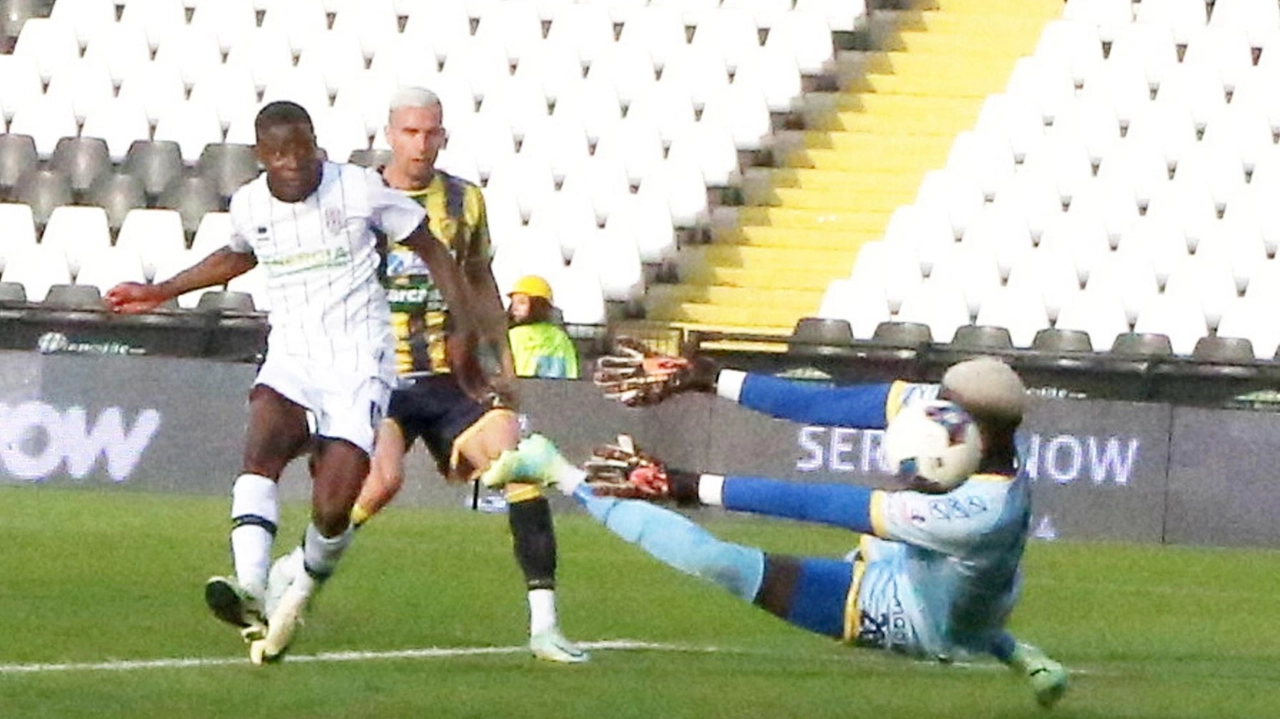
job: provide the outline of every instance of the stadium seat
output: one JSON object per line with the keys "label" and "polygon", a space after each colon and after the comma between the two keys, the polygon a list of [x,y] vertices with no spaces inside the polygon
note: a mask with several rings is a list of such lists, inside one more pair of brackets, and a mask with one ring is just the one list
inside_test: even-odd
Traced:
{"label": "stadium seat", "polygon": [[269,79],[262,95],[262,104],[280,100],[288,100],[299,104],[314,115],[328,109],[330,105],[330,95],[324,78],[318,69],[298,66],[283,69]]}
{"label": "stadium seat", "polygon": [[252,297],[255,308],[260,311],[270,312],[273,303],[267,288],[267,279],[266,270],[260,265],[229,281],[226,287],[228,291],[245,293]]}
{"label": "stadium seat", "polygon": [[550,167],[543,157],[526,157],[514,155],[503,160],[495,166],[485,187],[486,195],[496,195],[505,194],[515,200],[522,217],[527,220],[531,217],[533,210],[547,201],[556,190],[555,182]]}
{"label": "stadium seat", "polygon": [[101,293],[122,282],[146,283],[147,274],[137,252],[130,248],[106,246],[86,251],[82,259],[82,266],[76,276],[76,285],[95,287]]}
{"label": "stadium seat", "polygon": [[1190,355],[1197,341],[1208,334],[1208,329],[1204,315],[1198,302],[1192,296],[1180,294],[1161,294],[1152,299],[1141,311],[1134,326],[1134,332],[1138,334],[1159,334],[1167,336],[1174,353],[1181,355]]}
{"label": "stadium seat", "polygon": [[7,257],[3,273],[0,280],[23,285],[28,302],[42,302],[51,286],[59,284],[72,284],[72,275],[67,267],[65,255],[60,248],[42,245],[35,245],[18,249]]}
{"label": "stadium seat", "polygon": [[226,52],[235,46],[246,36],[253,32],[258,25],[252,0],[221,0],[217,2],[201,2],[196,8],[191,20],[191,25],[215,37],[221,50]]}
{"label": "stadium seat", "polygon": [[[987,248],[962,242],[952,246],[937,259],[926,283],[936,288],[944,286],[953,287],[961,291],[968,317],[974,317],[980,309],[1001,287],[1002,282],[994,254]],[[935,331],[935,337],[941,336]]]}
{"label": "stadium seat", "polygon": [[[1092,182],[1084,184],[1076,193],[1068,209],[1067,216],[1101,223],[1111,247],[1117,246],[1122,235],[1135,220],[1140,217],[1137,196],[1132,185],[1123,181],[1113,181],[1103,177],[1098,177]],[[1044,234],[1039,241],[1044,244]],[[1159,161],[1163,169],[1163,158]],[[1147,202],[1151,198],[1148,193]]]}
{"label": "stadium seat", "polygon": [[796,104],[802,93],[802,77],[794,56],[787,52],[771,47],[762,47],[743,58],[739,64],[733,78],[733,85],[754,88],[761,93],[770,111],[781,113],[790,112],[796,108]]}
{"label": "stadium seat", "polygon": [[[234,313],[249,313],[260,312],[264,309],[257,306],[252,295],[244,292],[211,289],[207,291],[200,291],[189,293],[178,298],[181,306],[190,306],[200,312]],[[183,298],[189,295],[198,295],[198,299],[193,301],[192,305],[182,305]]]}
{"label": "stadium seat", "polygon": [[664,160],[665,150],[662,141],[655,128],[647,124],[623,120],[609,128],[601,135],[595,147],[594,156],[619,162],[625,167],[630,183],[636,184]]}
{"label": "stadium seat", "polygon": [[262,27],[249,32],[240,38],[230,48],[225,62],[227,66],[247,70],[254,79],[256,89],[261,91],[278,75],[289,69],[293,64],[293,52],[290,47],[288,36],[281,30],[272,30],[266,27]]}
{"label": "stadium seat", "polygon": [[363,74],[365,70],[365,56],[357,37],[339,32],[324,32],[315,40],[310,43],[299,59],[297,67],[318,75],[323,79],[325,87],[329,95],[333,95],[352,78]]}
{"label": "stadium seat", "polygon": [[90,250],[111,246],[111,237],[106,214],[102,208],[67,205],[57,207],[51,212],[48,222],[41,236],[41,245],[60,249],[65,255],[65,263],[73,276],[77,273],[82,265],[82,260]]}
{"label": "stadium seat", "polygon": [[[1084,290],[1091,298],[1098,298],[1098,303],[1111,307],[1106,312],[1118,310],[1127,325],[1135,321],[1142,308],[1160,291],[1151,258],[1136,254],[1119,254],[1110,262],[1101,264],[1092,270]],[[1057,326],[1061,326],[1063,315],[1069,307],[1080,301],[1078,294],[1077,298],[1064,307],[1057,320]],[[1094,336],[1094,347],[1105,347],[1110,345],[1110,337],[1104,344]]]}
{"label": "stadium seat", "polygon": [[849,279],[854,285],[875,289],[890,312],[897,312],[905,298],[910,294],[924,281],[917,258],[911,247],[886,241],[871,241],[862,244],[858,251]]}
{"label": "stadium seat", "polygon": [[282,31],[287,37],[290,49],[296,54],[304,52],[311,47],[313,43],[318,42],[328,30],[328,22],[325,11],[319,0],[266,0],[265,12],[261,26],[264,31]]}
{"label": "stadium seat", "polygon": [[42,233],[54,209],[64,205],[70,205],[73,200],[68,178],[62,173],[54,170],[33,168],[19,178],[14,196],[17,201],[29,205],[32,211],[37,233]]}
{"label": "stadium seat", "polygon": [[214,107],[220,124],[230,131],[238,121],[252,122],[258,106],[258,94],[256,81],[251,70],[241,65],[228,64],[215,67],[205,79],[193,87],[189,98],[191,102]]}
{"label": "stadium seat", "polygon": [[824,293],[818,313],[820,317],[847,321],[854,339],[869,340],[879,325],[890,321],[891,315],[885,298],[879,287],[871,287],[852,280],[837,279],[831,282]]}
{"label": "stadium seat", "polygon": [[194,164],[207,144],[223,142],[223,133],[216,109],[212,106],[193,102],[187,102],[170,109],[157,123],[153,137],[154,141],[172,141],[178,145],[184,163]]}
{"label": "stadium seat", "polygon": [[557,284],[552,280],[563,274],[565,267],[557,240],[546,232],[526,226],[514,228],[514,235],[504,239],[496,251],[492,267],[496,281],[504,297],[519,277],[531,274],[542,276],[552,283],[554,292]]}
{"label": "stadium seat", "polygon": [[188,236],[193,236],[197,229],[201,219],[207,212],[217,212],[223,209],[221,199],[213,183],[201,176],[181,178],[170,184],[160,196],[158,202],[159,208],[177,210],[182,220],[182,226]]}
{"label": "stadium seat", "polygon": [[1198,178],[1181,183],[1170,182],[1152,198],[1143,223],[1134,223],[1134,231],[1150,228],[1153,236],[1162,241],[1169,240],[1169,234],[1155,224],[1161,222],[1181,229],[1179,233],[1185,237],[1185,248],[1192,251],[1213,222],[1217,220],[1217,208],[1207,185]]}
{"label": "stadium seat", "polygon": [[1084,143],[1072,138],[1046,138],[1040,145],[1029,150],[1022,165],[1022,174],[1040,173],[1051,180],[1064,204],[1068,204],[1075,194],[1092,180],[1094,171],[1087,147]]}
{"label": "stadium seat", "polygon": [[92,285],[73,285],[59,283],[50,286],[42,303],[48,308],[57,310],[86,311],[101,311],[105,309],[99,287]]}
{"label": "stadium seat", "polygon": [[[1000,288],[991,295],[978,311],[974,324],[981,328],[999,327],[1005,329],[1011,347],[1025,348],[1030,347],[1037,332],[1050,326],[1050,314],[1046,311],[1037,288],[1010,286]],[[954,340],[954,344],[961,344],[961,333],[969,327],[961,327]]]}
{"label": "stadium seat", "polygon": [[667,199],[674,227],[695,227],[705,224],[709,218],[709,210],[706,193],[706,189],[700,170],[693,164],[668,158],[641,181],[638,194]]}
{"label": "stadium seat", "polygon": [[[1092,270],[1111,260],[1112,241],[1102,217],[1068,213],[1046,228],[1039,241],[1036,252],[1068,266],[1079,283],[1086,282]],[[1134,217],[1138,214],[1135,208]]]}
{"label": "stadium seat", "polygon": [[113,236],[117,236],[127,214],[130,210],[146,207],[147,202],[145,190],[141,181],[137,177],[121,173],[110,172],[100,177],[88,190],[87,201],[91,205],[103,208],[107,215],[109,228]]}
{"label": "stadium seat", "polygon": [[[0,304],[25,304],[27,300],[25,289],[22,284],[15,282],[0,282]],[[0,264],[0,274],[4,269]]]}
{"label": "stadium seat", "polygon": [[1044,135],[1045,126],[1043,117],[1035,101],[1022,95],[1012,95],[1005,93],[998,93],[987,97],[983,102],[975,127],[976,131],[1003,138],[1008,144],[1016,162],[1024,161],[1027,150],[1039,143]]}
{"label": "stadium seat", "polygon": [[[849,32],[860,29],[867,18],[867,3],[863,0],[796,0],[794,10],[801,12],[817,13],[825,16],[829,28],[836,32]],[[756,21],[761,27],[769,27],[777,22],[789,9],[785,0],[778,2],[771,0],[753,0],[757,7],[763,6],[764,10],[757,10]]]}
{"label": "stadium seat", "polygon": [[[998,188],[992,206],[995,210],[1024,218],[1033,240],[1038,241],[1048,227],[1062,218],[1064,207],[1064,198],[1054,178],[1046,172],[1023,169]],[[953,228],[956,221],[952,220]]]}
{"label": "stadium seat", "polygon": [[9,132],[13,134],[27,135],[33,138],[38,153],[43,159],[51,156],[59,140],[64,137],[75,137],[78,133],[78,125],[72,107],[63,99],[46,95],[16,112],[9,126]]}
{"label": "stadium seat", "polygon": [[534,3],[497,3],[482,11],[474,36],[475,41],[501,49],[504,57],[511,62],[517,62],[528,54],[537,51],[543,42],[542,20]]}
{"label": "stadium seat", "polygon": [[0,134],[0,195],[6,198],[12,196],[18,181],[22,175],[38,165],[39,161],[34,141],[29,135]]}
{"label": "stadium seat", "polygon": [[1036,44],[1035,56],[1051,62],[1069,67],[1073,81],[1078,85],[1083,85],[1086,79],[1099,70],[1104,61],[1103,47],[1096,23],[1074,20],[1058,20],[1047,23]]}
{"label": "stadium seat", "polygon": [[[735,72],[745,59],[757,51],[761,46],[757,24],[753,13],[747,10],[728,6],[702,16],[696,26],[690,45],[695,48],[706,47],[719,57],[725,68],[730,72]],[[798,11],[803,15],[808,15],[803,11]]]}
{"label": "stadium seat", "polygon": [[658,85],[676,85],[683,88],[683,93],[688,96],[695,110],[701,110],[711,96],[729,85],[729,74],[722,58],[713,50],[704,46],[690,44],[677,49],[669,55],[662,71]]}
{"label": "stadium seat", "polygon": [[985,197],[977,184],[969,178],[945,171],[936,170],[927,172],[920,185],[915,200],[917,206],[938,211],[946,216],[956,237],[962,237],[969,223],[977,214],[985,204]]}
{"label": "stadium seat", "polygon": [[412,38],[416,42],[424,42],[426,47],[433,48],[438,58],[442,60],[448,57],[459,46],[470,41],[472,34],[471,22],[462,3],[454,2],[444,3],[420,3],[412,6],[402,33],[405,38]]}
{"label": "stadium seat", "polygon": [[1057,113],[1075,96],[1075,86],[1068,69],[1063,66],[1033,56],[1021,58],[1017,60],[1005,88],[1005,94],[1028,101],[1038,111],[1044,123],[1052,123]]}
{"label": "stadium seat", "polygon": [[540,86],[512,76],[506,78],[489,91],[481,103],[477,115],[491,115],[507,123],[515,139],[523,139],[528,131],[533,127],[545,124],[544,120],[549,117],[548,101]]}
{"label": "stadium seat", "polygon": [[1270,121],[1261,113],[1251,108],[1237,108],[1230,106],[1217,110],[1209,119],[1201,137],[1202,142],[1234,148],[1248,169],[1252,169],[1268,152],[1274,152],[1275,146]]}
{"label": "stadium seat", "polygon": [[30,207],[24,204],[14,203],[0,203],[0,271],[3,271],[6,257],[26,247],[36,246],[36,237],[34,221]]}
{"label": "stadium seat", "polygon": [[154,64],[177,69],[178,73],[185,85],[190,86],[198,85],[206,79],[222,65],[222,53],[216,33],[196,26],[183,25],[170,31],[163,36],[155,57]]}
{"label": "stadium seat", "polygon": [[570,275],[580,272],[585,276],[594,274],[597,278],[602,297],[607,301],[629,302],[641,298],[645,292],[644,275],[638,250],[628,235],[599,229],[584,236],[575,251],[568,270]]}
{"label": "stadium seat", "polygon": [[175,141],[160,141],[138,140],[131,145],[122,167],[122,172],[136,177],[142,182],[149,199],[154,201],[170,185],[183,175],[185,171],[179,147]]}
{"label": "stadium seat", "polygon": [[29,58],[35,65],[42,80],[48,82],[65,67],[74,63],[80,56],[80,46],[74,29],[49,18],[32,18],[23,23],[13,55],[22,58]]}
{"label": "stadium seat", "polygon": [[[663,68],[669,57],[681,47],[688,43],[685,24],[678,7],[649,5],[642,10],[634,13],[624,23],[618,38],[618,43],[635,45],[648,50],[657,68]],[[790,47],[782,49],[794,57]]]}
{"label": "stadium seat", "polygon": [[1033,250],[1034,246],[1025,216],[1014,213],[1006,213],[992,207],[984,207],[968,225],[960,243],[971,250],[980,249],[986,253],[995,261],[1001,277],[1007,277],[1011,266],[1022,257]]}
{"label": "stadium seat", "polygon": [[809,74],[818,74],[825,70],[827,62],[831,61],[834,56],[833,38],[825,17],[816,13],[794,10],[779,18],[773,25],[765,42],[766,46],[777,47],[791,53],[802,73]]}
{"label": "stadium seat", "polygon": [[1241,28],[1215,26],[1202,27],[1190,34],[1186,42],[1187,45],[1182,64],[1189,67],[1200,67],[1210,69],[1218,73],[1227,91],[1233,91],[1243,77],[1253,68],[1253,56],[1247,32]]}
{"label": "stadium seat", "polygon": [[126,3],[118,24],[125,26],[136,25],[143,30],[151,50],[156,50],[160,45],[162,40],[173,35],[186,25],[185,9],[182,4],[166,0],[130,0]]}
{"label": "stadium seat", "polygon": [[371,140],[361,117],[337,111],[327,107],[311,114],[319,147],[326,152],[329,157],[336,161],[342,161],[356,150],[369,148]]}
{"label": "stadium seat", "polygon": [[71,27],[80,46],[84,47],[95,39],[105,30],[109,30],[116,21],[116,8],[114,3],[104,3],[97,0],[59,0],[53,2],[49,17],[55,23]]}
{"label": "stadium seat", "polygon": [[89,60],[78,60],[62,67],[50,81],[46,95],[55,98],[71,107],[77,119],[81,121],[99,107],[112,99],[115,94],[113,81],[105,66]]}
{"label": "stadium seat", "polygon": [[400,36],[397,14],[392,0],[377,0],[373,3],[362,0],[342,0],[334,13],[332,32],[355,37],[366,59],[372,59],[379,51]]}
{"label": "stadium seat", "polygon": [[[790,337],[789,352],[820,356],[828,353],[838,347],[847,347],[852,344],[854,337],[851,323],[847,319],[819,316],[817,317],[803,317],[798,320]],[[830,286],[826,292],[831,292]]]}
{"label": "stadium seat", "polygon": [[37,66],[33,58],[11,55],[0,55],[0,110],[6,120],[11,120],[17,111],[41,99],[43,95],[43,83]]}
{"label": "stadium seat", "polygon": [[1185,258],[1171,269],[1165,288],[1164,296],[1190,297],[1194,302],[1205,324],[1211,329],[1217,327],[1226,308],[1234,302],[1238,295],[1233,269],[1225,256],[1215,258],[1207,257],[1201,252],[1197,256]]}
{"label": "stadium seat", "polygon": [[1196,65],[1184,63],[1179,65],[1166,76],[1154,101],[1154,110],[1158,113],[1171,113],[1190,114],[1198,128],[1202,129],[1212,114],[1226,105],[1228,87],[1224,82],[1223,75],[1214,67],[1207,65]]}
{"label": "stadium seat", "polygon": [[1173,356],[1175,350],[1170,337],[1162,333],[1134,331],[1120,334],[1115,339],[1110,350],[1112,355],[1121,357],[1140,358],[1161,358]]}
{"label": "stadium seat", "polygon": [[1257,359],[1270,359],[1274,357],[1280,344],[1280,323],[1275,322],[1274,305],[1268,301],[1261,301],[1247,295],[1228,305],[1217,327],[1217,338],[1241,338],[1249,341],[1254,355]]}
{"label": "stadium seat", "polygon": [[[1008,291],[1034,295],[1037,299],[1033,306],[1043,312],[1048,320],[1056,319],[1064,306],[1068,304],[1080,290],[1081,284],[1073,258],[1066,251],[1041,248],[1026,255],[1010,269],[1007,285],[1004,289]],[[1019,346],[1026,346],[1032,338],[1033,333],[1022,336],[1027,342],[1018,342]],[[991,324],[980,320],[979,324]]]}
{"label": "stadium seat", "polygon": [[604,324],[607,320],[606,301],[598,278],[595,274],[579,268],[567,268],[562,272],[549,278],[552,284],[557,307],[562,310],[564,321],[571,324]]}
{"label": "stadium seat", "polygon": [[594,60],[590,64],[587,76],[593,81],[612,86],[622,104],[629,104],[641,93],[657,82],[653,59],[647,49],[631,44],[611,43],[597,49]]}
{"label": "stadium seat", "polygon": [[563,259],[569,260],[574,257],[579,246],[594,239],[599,234],[600,229],[591,200],[589,195],[570,192],[555,192],[548,199],[538,206],[534,207],[529,220],[529,227],[535,231],[544,233],[556,239]]}
{"label": "stadium seat", "polygon": [[585,166],[591,159],[590,146],[582,127],[574,123],[555,122],[551,117],[544,117],[530,123],[520,146],[519,155],[540,158],[546,162],[557,182],[563,181],[565,177]]}
{"label": "stadium seat", "polygon": [[718,132],[726,135],[738,150],[753,151],[764,149],[769,143],[772,132],[772,121],[769,108],[763,96],[756,88],[734,84],[723,88],[712,95],[705,105],[698,124],[717,128]]}
{"label": "stadium seat", "polygon": [[113,81],[119,83],[125,78],[141,70],[151,61],[151,49],[145,28],[138,25],[115,23],[98,37],[85,49],[84,60],[105,65]]}
{"label": "stadium seat", "polygon": [[1208,20],[1208,13],[1204,0],[1144,0],[1136,5],[1135,22],[1166,27],[1170,29],[1176,42],[1180,44],[1187,44],[1189,39],[1195,37],[1198,31],[1203,29]]}
{"label": "stadium seat", "polygon": [[[632,191],[623,165],[605,159],[592,157],[587,161],[575,168],[573,173],[566,177],[561,187],[562,192],[583,194],[591,198],[597,220],[601,224],[605,223],[612,212],[619,208]],[[679,165],[682,161],[677,158],[667,161]],[[705,186],[701,193],[705,203]]]}
{"label": "stadium seat", "polygon": [[186,239],[182,218],[176,211],[160,209],[140,209],[131,210],[127,215],[116,242],[117,247],[130,249],[140,257],[147,277],[154,278],[158,267],[166,255],[180,253],[186,249]]}
{"label": "stadium seat", "polygon": [[[1142,132],[1140,125],[1134,124],[1130,130],[1130,137],[1103,159],[1098,169],[1097,181],[1106,185],[1128,189],[1135,202],[1143,206],[1148,206],[1151,200],[1171,179],[1171,167],[1175,164],[1156,141],[1148,142],[1133,134]],[[1087,196],[1089,192],[1087,182],[1078,192],[1083,196]],[[1180,158],[1184,148],[1169,152]],[[1194,127],[1188,122],[1185,128],[1194,134]]]}
{"label": "stadium seat", "polygon": [[730,134],[719,127],[710,126],[707,122],[699,122],[687,126],[677,131],[672,138],[668,152],[668,159],[687,161],[697,166],[707,187],[735,187],[741,184],[742,177],[739,165],[737,149]]}
{"label": "stadium seat", "polygon": [[1173,180],[1174,184],[1199,183],[1205,186],[1218,209],[1224,209],[1231,200],[1246,188],[1246,178],[1245,165],[1234,151],[1235,147],[1223,147],[1201,142],[1191,147],[1179,160]]}
{"label": "stadium seat", "polygon": [[64,137],[58,141],[49,164],[50,168],[61,172],[67,176],[74,197],[83,197],[99,178],[111,171],[112,164],[105,140],[93,137]]}
{"label": "stadium seat", "polygon": [[[546,41],[538,50],[538,55],[548,52],[547,45],[570,48],[581,61],[594,66],[614,45],[614,21],[609,14],[610,10],[604,4],[596,2],[588,4],[569,3],[556,10],[546,37]],[[527,55],[521,58],[522,65],[529,59]]]}
{"label": "stadium seat", "polygon": [[1084,352],[1094,352],[1093,346],[1088,333],[1080,330],[1062,329],[1050,327],[1040,330],[1035,334],[1031,346],[1032,350],[1042,353],[1054,354]]}
{"label": "stadium seat", "polygon": [[905,298],[894,320],[900,322],[918,323],[927,326],[934,341],[947,343],[951,341],[959,327],[970,324],[970,315],[963,292],[957,287],[953,285],[928,281],[920,285]]}
{"label": "stadium seat", "polygon": [[954,336],[950,344],[955,349],[968,351],[985,352],[1012,350],[1014,346],[1010,331],[1002,326],[973,324],[975,325],[962,325],[956,329]]}
{"label": "stadium seat", "polygon": [[628,236],[637,248],[642,263],[660,263],[674,260],[678,250],[669,205],[664,199],[650,195],[629,194],[621,199],[618,205],[610,214],[604,227],[611,233]]}
{"label": "stadium seat", "polygon": [[[469,119],[455,123],[449,120],[446,109],[446,120],[449,131],[445,149],[449,156],[469,156],[482,177],[491,177],[497,168],[516,156],[516,146],[509,122],[505,117],[494,115],[476,115]],[[540,157],[546,165],[546,156]]]}
{"label": "stadium seat", "polygon": [[334,111],[361,118],[367,136],[381,135],[387,123],[390,100],[397,87],[394,77],[389,77],[372,70],[367,70],[356,76],[348,79],[347,83],[338,89],[333,107]]}
{"label": "stadium seat", "polygon": [[1129,332],[1130,326],[1125,311],[1116,297],[1086,289],[1078,294],[1060,310],[1054,325],[1055,329],[1062,331],[1078,331],[1087,334],[1092,348],[1111,348],[1118,335]]}
{"label": "stadium seat", "polygon": [[1101,99],[1110,105],[1122,123],[1128,123],[1148,105],[1152,103],[1152,82],[1144,68],[1135,62],[1109,62],[1088,79],[1080,92],[1079,97]]}
{"label": "stadium seat", "polygon": [[1109,53],[1107,64],[1113,68],[1122,65],[1131,65],[1139,68],[1144,72],[1151,87],[1156,88],[1160,85],[1166,73],[1172,70],[1178,63],[1176,41],[1170,28],[1162,25],[1142,24],[1136,23],[1118,28]]}
{"label": "stadium seat", "polygon": [[199,260],[217,250],[228,245],[232,231],[229,212],[211,212],[205,214],[201,219],[191,245],[190,251],[195,254],[195,260]]}
{"label": "stadium seat", "polygon": [[883,242],[892,245],[899,245],[908,249],[917,260],[916,272],[918,277],[921,273],[930,273],[937,257],[948,247],[957,241],[950,223],[945,213],[916,205],[905,205],[897,208],[890,217],[883,236]]}
{"label": "stadium seat", "polygon": [[627,111],[627,122],[647,125],[654,128],[664,143],[670,143],[680,130],[697,122],[693,103],[684,87],[678,84],[669,84],[657,83],[651,88],[645,89],[638,97],[634,98]]}
{"label": "stadium seat", "polygon": [[1275,187],[1254,183],[1231,202],[1224,211],[1223,222],[1238,225],[1240,233],[1257,233],[1253,235],[1261,238],[1267,257],[1274,257],[1280,245],[1280,216],[1272,210]]}
{"label": "stadium seat", "polygon": [[1268,31],[1273,31],[1280,26],[1280,6],[1269,0],[1233,0],[1229,2],[1215,3],[1209,22],[1210,27],[1229,27],[1245,30],[1248,34],[1250,44],[1254,47],[1262,47]]}
{"label": "stadium seat", "polygon": [[1096,98],[1079,98],[1067,103],[1060,109],[1048,134],[1053,140],[1077,143],[1083,146],[1091,163],[1097,166],[1121,141],[1121,122],[1108,102]]}
{"label": "stadium seat", "polygon": [[[582,81],[584,74],[584,64],[577,49],[567,43],[558,43],[545,42],[538,52],[522,59],[516,68],[513,77],[521,83],[540,87],[543,94],[549,101],[554,103],[569,86]],[[569,7],[592,7],[573,5]],[[555,32],[555,22],[551,31]]]}
{"label": "stadium seat", "polygon": [[512,75],[510,63],[501,46],[489,43],[480,37],[473,37],[453,48],[445,60],[440,74],[465,81],[477,98],[482,98],[488,93]]}
{"label": "stadium seat", "polygon": [[242,185],[260,175],[260,167],[253,147],[249,145],[215,143],[207,145],[201,153],[196,165],[196,173],[210,181],[216,189],[220,197],[225,201]]}
{"label": "stadium seat", "polygon": [[[186,99],[186,86],[177,66],[154,63],[148,64],[131,71],[122,79],[118,96],[121,101],[127,101],[142,108],[148,120],[153,123],[183,104]],[[207,100],[196,100],[215,107],[221,98],[211,98]],[[211,77],[200,83],[201,87],[210,82],[215,82],[211,73]],[[132,139],[145,139],[147,135],[143,135]]]}
{"label": "stadium seat", "polygon": [[945,168],[948,173],[970,178],[987,198],[994,198],[997,189],[1015,173],[1015,160],[1011,149],[1005,139],[993,133],[968,130],[957,135],[948,154]]}
{"label": "stadium seat", "polygon": [[[1150,104],[1131,119],[1125,141],[1116,151],[1135,155],[1126,162],[1116,163],[1111,167],[1100,167],[1100,174],[1125,171],[1127,162],[1136,162],[1144,172],[1154,165],[1149,156],[1155,151],[1163,158],[1163,173],[1152,170],[1150,179],[1162,183],[1170,177],[1169,171],[1198,140],[1198,126],[1194,115],[1189,109],[1157,104]],[[1154,187],[1144,186],[1145,191],[1154,191]]]}

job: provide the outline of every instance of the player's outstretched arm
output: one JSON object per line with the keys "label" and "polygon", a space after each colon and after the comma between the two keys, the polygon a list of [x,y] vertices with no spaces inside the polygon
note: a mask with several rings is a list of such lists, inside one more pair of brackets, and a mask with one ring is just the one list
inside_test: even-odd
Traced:
{"label": "player's outstretched arm", "polygon": [[253,268],[257,263],[256,257],[251,253],[233,251],[229,248],[223,248],[214,252],[196,264],[166,281],[150,285],[130,282],[118,284],[107,291],[103,298],[112,311],[124,314],[138,314],[150,311],[166,301],[191,291],[223,284]]}
{"label": "player's outstretched arm", "polygon": [[719,372],[716,382],[717,395],[773,417],[809,424],[843,427],[879,429],[885,427],[893,412],[907,400],[907,395],[914,393],[936,395],[937,385],[901,382],[861,384],[838,386],[725,369]]}

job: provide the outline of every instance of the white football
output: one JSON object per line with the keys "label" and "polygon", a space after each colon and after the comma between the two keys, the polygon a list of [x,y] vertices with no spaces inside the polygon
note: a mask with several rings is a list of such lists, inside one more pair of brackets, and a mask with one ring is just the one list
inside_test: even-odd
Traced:
{"label": "white football", "polygon": [[964,409],[948,400],[916,401],[901,409],[887,427],[883,439],[883,450],[891,471],[922,489],[934,492],[947,492],[961,484],[978,469],[982,452],[980,432],[974,420]]}

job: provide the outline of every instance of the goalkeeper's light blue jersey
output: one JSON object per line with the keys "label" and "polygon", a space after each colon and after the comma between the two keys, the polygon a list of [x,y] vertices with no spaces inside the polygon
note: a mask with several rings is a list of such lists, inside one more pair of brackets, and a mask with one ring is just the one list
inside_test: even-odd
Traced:
{"label": "goalkeeper's light blue jersey", "polygon": [[[953,657],[966,653],[988,653],[1017,599],[1021,561],[1030,522],[1030,482],[1021,471],[1017,476],[975,475],[951,492],[939,495],[907,491],[874,491],[870,500],[870,527],[876,536],[863,535],[845,619],[845,636],[848,641],[918,656]],[[855,428],[883,428],[906,403],[936,398],[939,385],[902,382],[845,386],[806,385],[751,373],[736,399],[743,405],[784,419]]]}

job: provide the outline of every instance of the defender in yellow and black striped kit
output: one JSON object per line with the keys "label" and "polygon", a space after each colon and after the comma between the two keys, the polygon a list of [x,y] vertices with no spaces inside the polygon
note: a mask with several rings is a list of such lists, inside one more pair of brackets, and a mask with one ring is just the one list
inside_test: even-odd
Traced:
{"label": "defender in yellow and black striped kit", "polygon": [[[587,654],[563,636],[558,627],[555,600],[556,543],[550,507],[521,452],[519,421],[515,411],[499,402],[480,401],[464,390],[463,381],[451,371],[447,347],[453,320],[473,318],[489,306],[447,307],[439,276],[433,279],[424,262],[407,248],[391,242],[386,248],[385,282],[397,341],[396,360],[402,383],[392,394],[386,418],[379,427],[371,471],[353,512],[353,522],[361,525],[390,501],[402,486],[404,455],[417,439],[423,439],[442,473],[450,481],[482,480],[488,486],[503,486],[515,554],[527,582],[530,613],[530,648],[538,658],[567,663],[587,661]],[[429,234],[446,246],[462,273],[483,287],[467,297],[497,304],[501,349],[508,354],[505,323],[501,318],[501,301],[489,267],[492,253],[482,194],[478,186],[433,167],[445,138],[442,106],[433,92],[420,88],[404,88],[392,98],[386,136],[394,154],[389,164],[379,169],[385,182],[421,203],[427,211]],[[537,435],[533,438],[545,446],[550,443]]]}

